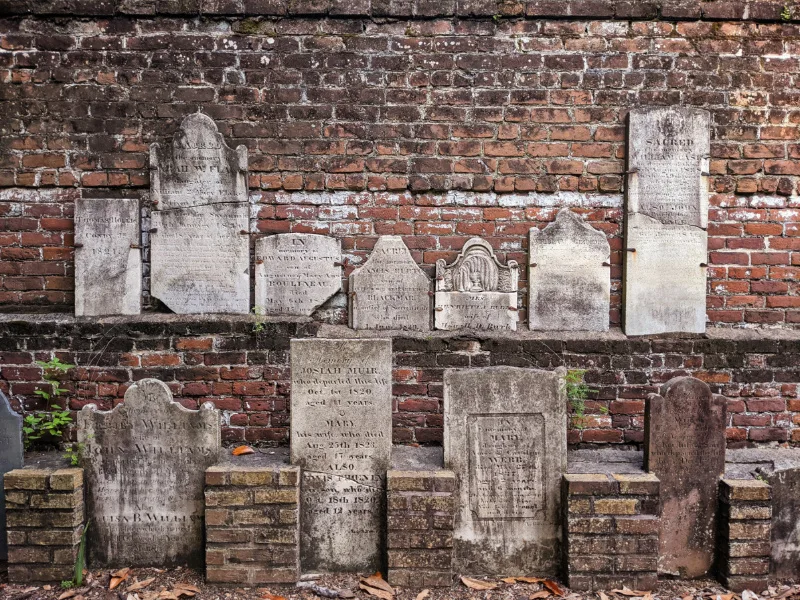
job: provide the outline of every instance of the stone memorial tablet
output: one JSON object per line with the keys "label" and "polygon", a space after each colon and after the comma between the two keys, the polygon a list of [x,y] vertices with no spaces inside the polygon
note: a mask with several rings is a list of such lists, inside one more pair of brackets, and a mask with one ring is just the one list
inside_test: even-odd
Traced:
{"label": "stone memorial tablet", "polygon": [[139,314],[141,309],[141,286],[142,268],[140,244],[140,226],[139,203],[137,199],[116,198],[112,199],[94,199],[78,198],[75,203],[75,316],[122,315]]}
{"label": "stone memorial tablet", "polygon": [[7,557],[7,550],[5,504],[4,490],[2,483],[4,474],[15,469],[23,468],[22,417],[12,409],[6,396],[0,391],[0,561],[5,561]]}
{"label": "stone memorial tablet", "polygon": [[341,289],[342,278],[341,257],[341,244],[339,240],[321,235],[294,233],[288,233],[258,239],[255,244],[255,304],[257,314],[274,315],[310,316],[315,310]]}
{"label": "stone memorial tablet", "polygon": [[84,465],[87,482],[87,513],[93,517],[88,532],[87,546],[91,565],[110,567],[166,567],[186,564],[201,568],[204,557],[204,488],[205,470],[219,459],[221,442],[219,411],[207,402],[199,411],[189,410],[174,401],[167,385],[155,379],[142,379],[125,392],[124,402],[108,412],[97,411],[94,405],[85,405],[78,415],[78,439],[84,446]]}
{"label": "stone memorial tablet", "polygon": [[380,236],[367,262],[351,274],[349,280],[350,301],[349,306],[350,327],[354,329],[366,329],[420,331],[429,331],[431,326],[431,301],[430,280],[417,264],[400,236]]}
{"label": "stone memorial tablet", "polygon": [[769,477],[768,481],[772,488],[772,541],[771,545],[772,571],[775,576],[782,579],[800,579],[800,466],[775,470]]}
{"label": "stone memorial tablet", "polygon": [[663,225],[645,215],[634,215],[628,217],[627,234],[627,248],[625,259],[625,273],[623,283],[625,333],[629,335],[641,335],[674,332],[686,332],[701,333],[705,331],[706,311],[707,232],[699,228],[677,225]]}
{"label": "stone memorial tablet", "polygon": [[529,326],[531,330],[567,331],[574,330],[607,331],[609,326],[610,292],[610,246],[604,233],[594,229],[568,208],[564,208],[558,214],[555,221],[542,230],[530,229],[529,310]]}
{"label": "stone memorial tablet", "polygon": [[518,266],[515,260],[509,261],[507,266],[501,265],[495,256],[492,247],[481,238],[472,238],[466,242],[460,254],[449,267],[443,259],[437,260],[436,267],[435,328],[442,330],[472,329],[477,330],[516,330],[518,318],[517,309]]}
{"label": "stone memorial tablet", "polygon": [[302,466],[301,499],[301,568],[306,571],[349,571],[372,572],[381,568],[385,523],[385,488],[386,472],[390,465],[392,426],[391,411],[392,357],[390,340],[353,340],[309,339],[291,341],[291,454],[292,464]]}
{"label": "stone memorial tablet", "polygon": [[234,150],[228,147],[213,121],[205,115],[198,113],[185,117],[171,145],[163,149],[157,144],[150,145],[150,164],[154,209],[151,214],[151,294],[175,313],[250,313],[249,265],[249,210],[247,184],[247,151],[245,146],[239,146]]}
{"label": "stone memorial tablet", "polygon": [[659,572],[690,578],[702,577],[710,570],[714,556],[715,540],[715,518],[717,509],[719,479],[725,467],[726,400],[721,396],[714,396],[706,383],[691,377],[676,377],[661,387],[660,395],[650,394],[646,402],[644,467],[646,471],[654,473],[660,480],[662,509],[659,560]]}
{"label": "stone memorial tablet", "polygon": [[630,111],[628,156],[628,211],[646,215],[664,224],[687,225],[706,228],[708,208],[708,187],[707,178],[710,149],[710,114],[706,110],[684,107],[659,108],[635,109]]}
{"label": "stone memorial tablet", "polygon": [[454,471],[461,482],[454,534],[454,571],[472,574],[531,573],[554,576],[557,572],[561,555],[560,494],[561,478],[566,469],[567,402],[564,381],[565,370],[561,368],[554,372],[512,367],[490,367],[467,370],[446,370],[444,376],[444,447],[445,467]]}

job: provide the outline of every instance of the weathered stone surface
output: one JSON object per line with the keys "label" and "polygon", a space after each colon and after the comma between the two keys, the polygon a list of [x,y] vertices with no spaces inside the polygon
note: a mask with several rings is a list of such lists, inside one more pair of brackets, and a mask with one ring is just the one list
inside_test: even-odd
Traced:
{"label": "weathered stone surface", "polygon": [[491,245],[479,238],[472,238],[466,242],[461,252],[449,267],[443,259],[436,260],[435,329],[446,330],[469,329],[482,330],[516,330],[518,318],[517,309],[518,266],[515,260],[509,261],[507,266],[501,265],[495,256]]}
{"label": "weathered stone surface", "polygon": [[471,370],[446,370],[444,376],[445,446],[445,467],[454,471],[460,480],[460,492],[455,529],[455,572],[475,574],[522,573],[556,574],[561,555],[560,482],[566,467],[567,400],[563,383],[564,368],[552,372],[512,367],[491,367]]}
{"label": "weathered stone surface", "polygon": [[258,239],[255,244],[255,305],[257,314],[278,315],[309,316],[320,306],[341,289],[341,241],[322,235],[295,233],[288,233]]}
{"label": "weathered stone surface", "polygon": [[664,225],[644,215],[629,215],[626,230],[625,274],[623,282],[624,312],[624,330],[627,335],[642,335],[675,332],[705,333],[706,310],[707,232],[701,228],[679,225]]}
{"label": "weathered stone surface", "polygon": [[0,391],[0,560],[6,560],[7,556],[6,522],[5,509],[5,500],[2,482],[4,473],[23,468],[22,417],[12,410],[8,400],[4,394]]}
{"label": "weathered stone surface", "polygon": [[392,365],[391,340],[376,339],[370,340],[297,339],[291,341],[292,394],[291,403],[291,462],[302,467],[301,503],[301,568],[305,570],[373,572],[381,566],[385,524],[385,483],[391,455],[391,398]]}
{"label": "weathered stone surface", "polygon": [[98,566],[165,566],[187,564],[197,567],[203,565],[204,484],[205,470],[217,461],[221,446],[219,412],[208,403],[198,411],[189,410],[172,400],[172,395],[166,384],[154,379],[143,379],[126,390],[124,402],[108,412],[99,412],[94,405],[86,405],[78,415],[78,439],[85,445],[84,458],[87,481],[87,509],[92,518],[87,545],[91,563]]}
{"label": "weathered stone surface", "polygon": [[417,264],[400,236],[380,236],[366,264],[352,272],[349,279],[350,302],[349,306],[350,328],[361,329],[429,331],[431,324],[430,280]]}
{"label": "weathered stone surface", "polygon": [[558,214],[555,221],[541,231],[535,228],[530,230],[529,309],[529,327],[533,330],[565,331],[571,330],[607,331],[609,326],[610,290],[610,247],[605,235],[584,222],[581,217],[565,207]]}
{"label": "weathered stone surface", "polygon": [[712,567],[715,543],[715,517],[717,508],[718,482],[725,469],[725,430],[726,402],[722,396],[714,396],[706,383],[691,377],[676,377],[661,387],[660,395],[650,394],[646,403],[645,428],[645,470],[653,473],[661,480],[662,514],[660,540],[659,571],[691,578],[702,576]]}
{"label": "weathered stone surface", "polygon": [[139,314],[141,307],[141,285],[142,269],[140,243],[140,225],[139,203],[137,199],[116,198],[108,199],[94,199],[78,198],[75,203],[75,316]]}
{"label": "weathered stone surface", "polygon": [[777,470],[767,479],[772,488],[772,571],[776,577],[796,579],[800,578],[800,467]]}
{"label": "weathered stone surface", "polygon": [[248,204],[221,203],[166,211],[153,211],[151,237],[151,295],[160,300],[170,309],[179,314],[206,313],[248,313],[250,293],[249,276]]}
{"label": "weathered stone surface", "polygon": [[687,225],[706,228],[708,213],[708,187],[707,178],[710,149],[710,114],[706,110],[684,107],[632,109],[630,113],[629,142],[628,211],[646,215],[664,224]]}

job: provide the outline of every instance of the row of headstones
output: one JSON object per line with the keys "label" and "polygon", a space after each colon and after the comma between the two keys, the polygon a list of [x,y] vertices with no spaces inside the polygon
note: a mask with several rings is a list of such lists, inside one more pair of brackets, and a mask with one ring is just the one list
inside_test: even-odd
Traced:
{"label": "row of headstones", "polygon": [[[563,367],[552,372],[512,367],[447,370],[444,376],[444,463],[461,481],[456,513],[455,538],[456,566],[495,572],[557,572],[560,511],[560,484],[567,462],[567,402]],[[380,564],[386,476],[391,460],[391,409],[392,353],[390,340],[291,340],[291,464],[301,467],[301,565],[308,570],[348,571],[373,569]],[[202,551],[204,472],[220,459],[220,413],[209,404],[194,412],[173,401],[167,384],[147,378],[128,388],[123,402],[108,413],[86,405],[78,415],[78,439],[83,445],[87,484],[87,512],[92,522],[89,535],[90,554],[95,565],[153,565],[189,562]],[[692,576],[707,572],[712,562],[717,481],[723,472],[725,458],[725,405],[723,397],[713,397],[707,385],[696,379],[683,376],[666,383],[660,395],[651,395],[646,406],[646,468],[661,479],[663,506],[661,546],[662,568]],[[19,419],[3,418],[3,471],[21,466]]]}
{"label": "row of headstones", "polygon": [[[668,332],[704,332],[705,311],[708,197],[706,176],[709,148],[709,113],[684,107],[632,110],[630,123],[625,241],[624,309],[626,333],[634,335]],[[150,294],[176,313],[249,313],[250,303],[249,214],[246,147],[229,148],[211,118],[199,113],[186,117],[169,147],[151,146],[152,202],[150,237]],[[610,249],[605,234],[590,227],[569,210],[561,210],[554,225],[530,231],[530,328],[542,330],[608,330],[610,283]],[[138,314],[141,309],[141,259],[139,203],[136,199],[80,199],[76,205],[76,315]],[[255,311],[269,315],[308,316],[341,288],[341,243],[325,236],[290,234],[262,238],[255,242]],[[467,242],[453,264],[436,261],[435,322],[436,329],[516,330],[518,266],[514,260],[500,265],[489,243],[475,237]],[[350,323],[356,329],[430,330],[430,284],[399,237],[381,237],[368,261],[350,280]]]}

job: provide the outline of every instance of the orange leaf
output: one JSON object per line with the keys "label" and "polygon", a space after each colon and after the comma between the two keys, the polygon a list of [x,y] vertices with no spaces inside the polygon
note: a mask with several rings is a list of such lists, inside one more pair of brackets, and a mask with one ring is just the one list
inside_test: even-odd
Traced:
{"label": "orange leaf", "polygon": [[388,593],[393,595],[395,592],[393,588],[383,579],[380,573],[377,573],[373,575],[366,578],[361,578],[360,582],[366,585],[371,587],[380,589]]}
{"label": "orange leaf", "polygon": [[266,590],[263,590],[262,593],[261,598],[265,599],[266,600],[286,600],[286,598],[282,596],[274,595],[270,592]]}
{"label": "orange leaf", "polygon": [[359,588],[376,597],[381,598],[381,600],[394,600],[394,595],[386,590],[369,586],[359,582]]}
{"label": "orange leaf", "polygon": [[424,589],[416,596],[415,600],[425,600],[430,594],[430,593],[429,589]]}
{"label": "orange leaf", "polygon": [[556,582],[548,579],[541,581],[547,589],[551,591],[554,595],[562,597],[566,595],[566,589],[562,587]]}
{"label": "orange leaf", "polygon": [[249,454],[254,454],[255,450],[251,447],[246,445],[242,445],[237,447],[232,450],[232,455],[237,456]]}
{"label": "orange leaf", "polygon": [[496,589],[498,585],[493,583],[462,576],[460,579],[464,585],[471,589],[482,591]]}
{"label": "orange leaf", "polygon": [[126,592],[131,592],[140,590],[146,587],[153,582],[155,579],[155,577],[135,582],[127,588]]}
{"label": "orange leaf", "polygon": [[529,596],[529,600],[537,600],[541,599],[548,598],[552,595],[550,591],[546,590],[541,590]]}
{"label": "orange leaf", "polygon": [[124,568],[112,574],[109,587],[109,590],[113,590],[117,588],[121,583],[127,580],[130,576],[130,568]]}

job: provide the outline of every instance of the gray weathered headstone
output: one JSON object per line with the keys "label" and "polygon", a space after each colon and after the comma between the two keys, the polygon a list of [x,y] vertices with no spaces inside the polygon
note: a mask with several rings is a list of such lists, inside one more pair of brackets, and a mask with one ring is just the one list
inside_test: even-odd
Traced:
{"label": "gray weathered headstone", "polygon": [[710,142],[710,114],[707,110],[685,107],[634,109],[630,111],[628,158],[628,211],[646,215],[664,224],[687,225],[703,228],[707,227],[708,199],[707,175],[709,166]]}
{"label": "gray weathered headstone", "polygon": [[155,379],[142,379],[125,392],[124,402],[108,412],[97,411],[94,405],[86,405],[78,415],[78,439],[84,446],[84,464],[87,481],[87,514],[92,516],[87,545],[91,563],[97,566],[160,567],[188,564],[197,567],[203,564],[204,487],[205,469],[218,461],[221,444],[219,411],[207,403],[198,411],[189,410],[174,401],[167,385]]}
{"label": "gray weathered headstone", "polygon": [[609,326],[610,292],[610,247],[604,233],[593,228],[568,208],[564,208],[558,214],[555,221],[542,230],[530,229],[529,276],[529,326],[531,330],[567,331],[572,330],[606,331]]}
{"label": "gray weathered headstone", "polygon": [[772,568],[772,574],[781,579],[800,579],[800,467],[793,467],[784,469],[777,469],[769,476],[768,481],[772,488],[772,538],[771,542]]}
{"label": "gray weathered headstone", "polygon": [[458,572],[476,574],[519,573],[557,574],[561,554],[560,482],[567,465],[567,401],[564,383],[565,370],[561,368],[553,372],[512,367],[490,367],[470,370],[446,370],[444,376],[444,398],[445,426],[444,432],[445,466],[456,473],[460,482],[460,493],[454,533],[454,569]]}
{"label": "gray weathered headstone", "polygon": [[0,560],[7,560],[7,552],[6,525],[4,492],[2,483],[5,473],[23,467],[22,417],[12,410],[8,400],[4,394],[0,391]]}
{"label": "gray weathered headstone", "polygon": [[705,310],[707,242],[708,185],[707,176],[710,147],[709,114],[706,110],[682,107],[632,109],[629,119],[628,167],[623,290],[624,308],[623,317],[625,334],[640,335],[679,332],[701,333],[705,331]]}
{"label": "gray weathered headstone", "polygon": [[645,428],[645,470],[653,473],[660,479],[662,509],[659,560],[659,572],[693,578],[706,574],[712,566],[715,544],[715,518],[717,509],[719,478],[724,474],[725,458],[726,403],[724,397],[713,395],[707,384],[693,377],[676,377],[661,386],[660,395],[650,394],[646,403]]}
{"label": "gray weathered headstone", "polygon": [[255,305],[257,314],[276,315],[309,316],[320,306],[342,288],[341,242],[331,237],[313,234],[289,233],[258,239],[255,244]]}
{"label": "gray weathered headstone", "polygon": [[417,264],[400,236],[380,236],[366,264],[352,272],[349,279],[350,302],[349,307],[350,327],[354,329],[369,329],[425,331],[430,330],[431,313],[430,280]]}
{"label": "gray weathered headstone", "polygon": [[381,567],[385,524],[385,477],[390,464],[392,428],[391,411],[392,354],[390,340],[376,339],[370,340],[296,339],[291,341],[291,371],[292,383],[291,406],[291,463],[302,467],[301,498],[301,566],[304,570],[373,572]]}
{"label": "gray weathered headstone", "polygon": [[499,263],[490,244],[479,238],[472,238],[466,242],[461,252],[449,267],[443,259],[436,260],[435,329],[446,330],[470,329],[479,330],[516,330],[518,318],[517,310],[518,264],[512,260],[505,267]]}
{"label": "gray weathered headstone", "polygon": [[75,316],[91,316],[139,314],[141,309],[141,285],[142,269],[140,243],[140,226],[139,203],[137,199],[116,198],[112,199],[94,199],[78,198],[75,203]]}
{"label": "gray weathered headstone", "polygon": [[162,149],[157,143],[150,146],[150,164],[154,209],[151,214],[151,295],[178,314],[201,313],[248,313],[250,300],[249,271],[249,208],[247,192],[247,151],[245,146],[238,146],[235,150],[228,147],[213,121],[205,115],[198,113],[185,117],[171,145]]}

